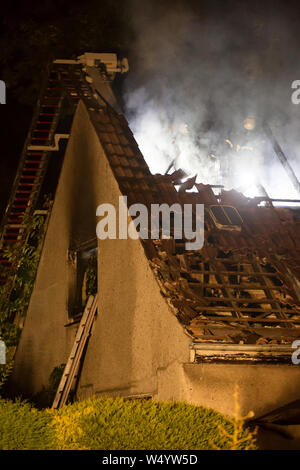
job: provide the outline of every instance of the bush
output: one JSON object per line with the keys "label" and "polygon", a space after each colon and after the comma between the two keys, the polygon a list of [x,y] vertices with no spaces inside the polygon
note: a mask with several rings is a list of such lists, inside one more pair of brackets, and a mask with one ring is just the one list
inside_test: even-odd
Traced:
{"label": "bush", "polygon": [[229,449],[233,448],[244,449],[255,449],[255,442],[252,434],[246,428],[239,428],[237,440],[232,448],[231,440],[227,437],[234,435],[236,428],[234,420],[227,418],[214,410],[182,403],[170,402],[157,402],[150,400],[126,400],[119,398],[92,398],[88,400],[68,405],[59,410],[48,409],[41,411],[37,410],[25,402],[13,402],[0,399],[0,448],[4,450],[11,449],[83,449],[106,450],[157,450],[161,449],[172,450],[188,450]]}
{"label": "bush", "polygon": [[53,402],[60,382],[65,366],[65,364],[61,364],[60,366],[56,366],[50,374],[47,387],[43,387],[41,391],[36,394],[32,399],[32,401],[37,408],[40,409],[51,407]]}
{"label": "bush", "polygon": [[1,364],[0,367],[0,394],[1,394],[3,386],[4,386],[8,378],[12,371],[13,367],[13,361],[10,361],[6,364]]}
{"label": "bush", "polygon": [[0,399],[0,450],[29,450],[52,449],[55,441],[55,433],[51,425],[52,416],[48,413],[40,412],[34,408],[28,402],[13,402],[9,400]]}

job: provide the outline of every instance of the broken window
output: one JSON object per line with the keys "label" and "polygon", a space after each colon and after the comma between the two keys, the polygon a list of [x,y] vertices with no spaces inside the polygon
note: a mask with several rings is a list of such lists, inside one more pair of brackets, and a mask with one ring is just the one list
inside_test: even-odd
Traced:
{"label": "broken window", "polygon": [[243,221],[239,213],[235,208],[231,206],[219,205],[209,206],[209,213],[215,224],[217,228],[221,229],[234,230],[241,230],[241,226]]}
{"label": "broken window", "polygon": [[76,317],[83,313],[87,300],[90,295],[95,295],[97,291],[97,257],[98,253],[97,244],[97,240],[93,239],[82,244],[75,249],[69,250],[69,299],[68,306],[69,316]]}

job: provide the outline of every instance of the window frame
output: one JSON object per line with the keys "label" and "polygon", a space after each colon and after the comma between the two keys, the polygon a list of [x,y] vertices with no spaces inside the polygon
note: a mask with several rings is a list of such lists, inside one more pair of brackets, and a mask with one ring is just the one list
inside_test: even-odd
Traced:
{"label": "window frame", "polygon": [[[222,230],[237,231],[241,231],[242,229],[243,220],[239,212],[234,206],[225,204],[215,204],[209,206],[208,209],[209,214],[215,225],[218,229]],[[213,210],[214,206],[220,208],[223,212],[223,214],[228,221],[228,224],[223,224],[218,221],[216,216],[214,215]],[[230,208],[234,211],[236,215],[240,220],[240,224],[238,225],[232,222],[229,215],[225,209]]]}
{"label": "window frame", "polygon": [[82,290],[84,281],[84,273],[83,276],[81,270],[82,268],[82,253],[87,252],[92,252],[94,249],[96,254],[96,258],[98,261],[98,245],[97,238],[95,237],[79,244],[73,247],[68,250],[68,315],[69,319],[76,319],[82,316],[84,309],[82,294]]}

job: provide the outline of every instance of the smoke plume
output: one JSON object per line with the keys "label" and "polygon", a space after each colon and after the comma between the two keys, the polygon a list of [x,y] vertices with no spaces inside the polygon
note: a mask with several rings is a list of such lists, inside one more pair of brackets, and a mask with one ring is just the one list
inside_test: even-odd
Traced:
{"label": "smoke plume", "polygon": [[129,56],[131,69],[126,84],[126,113],[133,132],[152,172],[164,173],[171,164],[176,168],[182,167],[190,176],[197,173],[199,182],[224,185],[228,189],[233,187],[251,195],[260,195],[262,185],[271,197],[300,199],[264,131],[263,124],[267,123],[284,151],[295,173],[300,175],[300,138],[299,125],[300,107],[291,102],[293,80],[300,79],[299,34],[294,10],[282,6],[277,2],[228,2],[207,1],[197,2],[138,2],[132,0],[132,25],[137,36]]}

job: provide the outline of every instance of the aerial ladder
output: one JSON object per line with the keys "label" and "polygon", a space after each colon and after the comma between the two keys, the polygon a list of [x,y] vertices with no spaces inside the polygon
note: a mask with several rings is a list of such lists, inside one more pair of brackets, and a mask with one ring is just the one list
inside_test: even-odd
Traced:
{"label": "aerial ladder", "polygon": [[[89,107],[97,108],[104,106],[117,107],[110,85],[116,73],[123,73],[128,71],[128,63],[127,59],[118,60],[116,54],[100,53],[85,53],[76,59],[66,60],[55,60],[49,67],[47,75],[44,81],[31,124],[22,153],[8,203],[0,228],[0,265],[10,269],[14,269],[4,252],[8,247],[25,241],[27,236],[24,224],[24,218],[35,213],[41,190],[46,175],[51,154],[58,151],[61,140],[69,138],[69,133],[57,133],[56,131],[66,105],[68,106],[69,112],[74,113],[79,100],[83,100]],[[5,283],[6,279],[0,277],[0,286]]]}
{"label": "aerial ladder", "polygon": [[[128,71],[128,63],[127,59],[118,60],[116,54],[104,53],[85,53],[77,58],[69,60],[56,60],[49,66],[47,75],[44,81],[31,124],[22,153],[8,203],[0,228],[0,266],[14,273],[17,269],[6,255],[6,248],[22,245],[28,238],[25,221],[27,216],[46,211],[37,210],[42,194],[43,184],[47,175],[48,165],[52,154],[60,150],[60,142],[69,138],[71,129],[62,133],[58,131],[59,125],[66,109],[71,116],[75,113],[78,102],[82,100],[89,109],[100,109],[108,106],[118,113],[119,109],[110,85],[116,73],[123,73]],[[60,408],[67,400],[80,368],[92,326],[97,311],[98,299],[97,295],[89,297],[80,322],[72,349],[59,385],[52,408]],[[9,276],[9,280],[4,276],[0,277],[0,286],[5,285],[8,298],[13,289],[13,276]]]}

